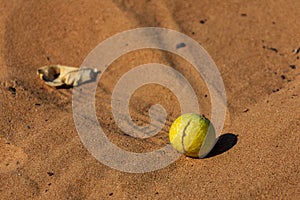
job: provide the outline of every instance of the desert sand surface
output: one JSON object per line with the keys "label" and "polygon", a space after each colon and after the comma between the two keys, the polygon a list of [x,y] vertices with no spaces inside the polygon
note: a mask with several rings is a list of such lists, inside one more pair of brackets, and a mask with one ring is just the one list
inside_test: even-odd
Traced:
{"label": "desert sand surface", "polygon": [[[187,0],[183,1],[127,0],[87,0],[69,1],[47,0],[43,1],[33,0],[0,0],[0,184],[0,199],[262,199],[300,199],[300,99],[300,66],[298,50],[300,46],[300,0],[259,1]],[[72,92],[74,88],[55,88],[47,86],[39,78],[36,73],[38,67],[51,64],[61,64],[71,66],[80,66],[87,55],[101,42],[115,34],[138,27],[163,27],[181,32],[195,40],[205,48],[217,65],[225,85],[227,101],[227,113],[222,135],[212,152],[205,159],[194,159],[182,155],[178,160],[164,168],[146,173],[129,173],[116,170],[100,162],[91,155],[80,139],[74,123],[72,111]],[[168,113],[167,121],[163,129],[155,136],[145,139],[136,139],[125,134],[118,128],[111,111],[111,96],[118,79],[125,73],[136,66],[151,62],[162,63],[172,67],[183,74],[195,90],[203,114],[210,117],[211,101],[206,87],[203,81],[186,61],[166,52],[146,49],[132,52],[121,57],[109,66],[98,83],[96,95],[96,111],[98,120],[111,142],[126,150],[141,153],[151,151],[168,144],[168,131],[173,120],[180,115],[180,106],[172,92],[161,86],[153,84],[138,89],[131,98],[130,111],[133,120],[139,125],[149,124],[149,107],[159,102]]]}

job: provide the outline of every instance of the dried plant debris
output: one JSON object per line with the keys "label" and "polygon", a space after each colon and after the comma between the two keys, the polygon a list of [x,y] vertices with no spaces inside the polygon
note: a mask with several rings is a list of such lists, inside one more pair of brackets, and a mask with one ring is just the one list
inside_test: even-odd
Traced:
{"label": "dried plant debris", "polygon": [[297,48],[293,50],[293,52],[294,54],[298,54],[300,52],[300,48]]}
{"label": "dried plant debris", "polygon": [[278,53],[278,49],[276,48],[263,45],[263,48],[268,50],[275,51],[273,52]]}
{"label": "dried plant debris", "polygon": [[37,74],[39,75],[41,80],[42,80],[48,85],[56,87],[61,86],[78,86],[85,83],[90,82],[96,81],[97,75],[101,72],[96,69],[92,68],[79,68],[60,65],[51,65],[49,66],[45,66],[41,67],[37,70]]}

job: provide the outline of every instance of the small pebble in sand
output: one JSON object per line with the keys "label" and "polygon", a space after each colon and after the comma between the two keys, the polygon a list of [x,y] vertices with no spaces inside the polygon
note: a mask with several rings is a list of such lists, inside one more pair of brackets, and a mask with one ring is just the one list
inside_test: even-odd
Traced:
{"label": "small pebble in sand", "polygon": [[176,45],[176,49],[178,49],[186,47],[186,44],[184,43],[179,43]]}
{"label": "small pebble in sand", "polygon": [[294,65],[290,65],[291,70],[292,69],[295,69],[297,67]]}
{"label": "small pebble in sand", "polygon": [[46,173],[50,176],[53,176],[55,174],[52,172],[48,172]]}
{"label": "small pebble in sand", "polygon": [[10,91],[14,97],[16,94],[16,89],[14,87],[10,86],[9,85],[8,91]]}
{"label": "small pebble in sand", "polygon": [[249,108],[247,108],[242,111],[245,113],[247,113],[249,110]]}
{"label": "small pebble in sand", "polygon": [[205,24],[207,20],[208,19],[204,19],[199,21],[201,24]]}

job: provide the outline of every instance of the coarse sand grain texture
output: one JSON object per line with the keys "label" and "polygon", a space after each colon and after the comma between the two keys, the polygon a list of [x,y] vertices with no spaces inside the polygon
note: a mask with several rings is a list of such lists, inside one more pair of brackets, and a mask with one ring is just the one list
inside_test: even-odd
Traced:
{"label": "coarse sand grain texture", "polygon": [[[152,0],[82,0],[70,1],[48,0],[0,0],[0,9],[0,199],[300,199],[300,109],[300,63],[299,59],[300,37],[300,1],[295,0],[263,1],[186,0],[182,1]],[[127,173],[113,169],[94,158],[82,143],[75,127],[72,110],[72,92],[75,88],[59,88],[49,87],[35,74],[39,67],[54,64],[79,67],[88,54],[92,50],[101,42],[115,34],[138,27],[164,27],[184,33],[203,46],[215,62],[222,76],[226,90],[227,110],[225,122],[221,135],[213,150],[203,159],[195,159],[182,155],[176,161],[161,169],[145,173]],[[114,87],[123,74],[137,66],[148,63],[161,63],[178,70],[189,82],[193,88],[198,99],[201,113],[210,119],[211,115],[211,99],[205,83],[190,64],[182,58],[171,53],[152,49],[143,49],[126,54],[115,60],[102,75],[97,87],[95,106],[98,121],[110,141],[124,150],[139,153],[146,153],[163,147],[169,143],[168,133],[172,123],[181,113],[180,106],[174,94],[165,87],[155,84],[148,84],[138,89],[130,99],[129,111],[134,122],[141,126],[149,124],[149,108],[154,104],[160,104],[167,112],[166,122],[162,130],[155,136],[143,139],[135,138],[123,133],[118,126],[111,111],[111,98]],[[179,46],[184,51],[184,43]]]}

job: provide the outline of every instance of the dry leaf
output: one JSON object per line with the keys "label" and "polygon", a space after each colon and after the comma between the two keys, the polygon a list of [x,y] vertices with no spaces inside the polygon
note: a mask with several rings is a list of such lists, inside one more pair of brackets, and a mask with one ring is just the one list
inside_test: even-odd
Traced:
{"label": "dry leaf", "polygon": [[37,72],[37,73],[40,77],[40,79],[44,81],[47,85],[54,86],[64,86],[62,85],[71,86],[78,86],[82,84],[87,82],[91,82],[96,80],[97,76],[100,72],[93,68],[78,68],[59,65],[50,65],[52,66],[48,66],[40,67]]}

